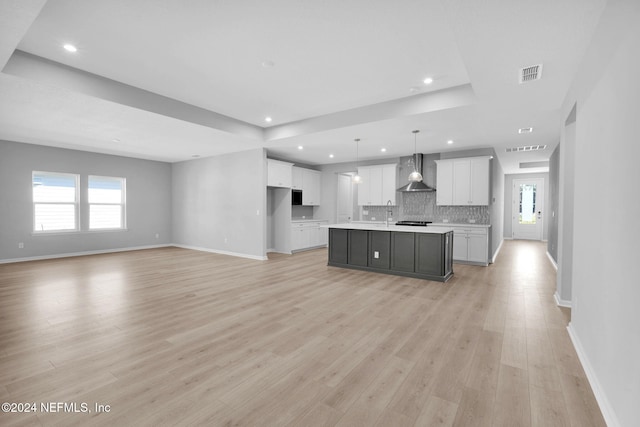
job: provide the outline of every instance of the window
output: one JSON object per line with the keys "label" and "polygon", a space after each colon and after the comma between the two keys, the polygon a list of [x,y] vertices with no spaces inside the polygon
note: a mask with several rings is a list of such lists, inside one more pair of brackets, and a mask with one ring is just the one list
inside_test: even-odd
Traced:
{"label": "window", "polygon": [[519,223],[522,224],[536,224],[536,217],[535,213],[536,209],[536,184],[520,184]]}
{"label": "window", "polygon": [[88,176],[88,183],[89,223],[89,230],[112,229],[121,229],[125,228],[125,178],[94,176]]}
{"label": "window", "polygon": [[72,174],[33,171],[32,176],[33,199],[34,209],[34,232],[67,231],[78,231],[78,175]]}

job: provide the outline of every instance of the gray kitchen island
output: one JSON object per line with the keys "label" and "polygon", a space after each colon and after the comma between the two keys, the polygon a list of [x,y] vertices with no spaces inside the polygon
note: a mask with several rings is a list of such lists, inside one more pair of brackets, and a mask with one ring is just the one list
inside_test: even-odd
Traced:
{"label": "gray kitchen island", "polygon": [[418,278],[446,282],[453,274],[452,262],[453,232],[451,228],[434,226],[422,227],[377,224],[345,223],[329,225],[328,254],[328,265]]}

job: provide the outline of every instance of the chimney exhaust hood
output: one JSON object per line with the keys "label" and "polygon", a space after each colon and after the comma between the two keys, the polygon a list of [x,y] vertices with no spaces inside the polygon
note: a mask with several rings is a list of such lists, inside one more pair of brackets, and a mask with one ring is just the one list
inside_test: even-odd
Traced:
{"label": "chimney exhaust hood", "polygon": [[[409,178],[409,183],[397,189],[396,191],[401,192],[433,192],[437,190],[425,184],[422,180],[418,181],[413,181]],[[423,160],[423,155],[420,153],[416,153],[413,155],[414,169],[422,174]]]}

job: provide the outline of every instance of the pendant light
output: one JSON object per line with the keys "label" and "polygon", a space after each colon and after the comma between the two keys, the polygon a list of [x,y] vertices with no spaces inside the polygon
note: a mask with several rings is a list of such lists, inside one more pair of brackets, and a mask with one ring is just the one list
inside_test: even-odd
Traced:
{"label": "pendant light", "polygon": [[408,181],[413,182],[419,182],[423,180],[423,176],[422,175],[417,169],[415,158],[416,158],[417,150],[417,134],[421,131],[417,130],[413,130],[412,132],[414,135],[414,150],[413,165],[414,169],[412,173],[408,176]]}
{"label": "pendant light", "polygon": [[359,155],[358,148],[360,139],[356,138],[354,141],[356,142],[356,173],[353,177],[353,183],[358,184],[362,182],[362,178],[359,176],[357,171],[358,167],[359,159]]}

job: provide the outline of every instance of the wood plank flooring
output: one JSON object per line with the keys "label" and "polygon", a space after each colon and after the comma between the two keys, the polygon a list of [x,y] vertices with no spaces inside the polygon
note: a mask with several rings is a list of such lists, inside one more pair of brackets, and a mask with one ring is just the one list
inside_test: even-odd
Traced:
{"label": "wood plank flooring", "polygon": [[[37,404],[32,413],[0,413],[0,425],[72,425],[338,426],[605,426],[602,416],[566,330],[569,312],[554,305],[555,273],[540,242],[505,241],[497,262],[487,268],[454,264],[454,278],[445,283],[327,267],[327,252],[323,249],[256,261],[176,248],[170,248],[0,265],[0,401]],[[40,404],[48,402],[76,403],[78,412],[58,408],[58,412],[43,412]],[[109,405],[109,412],[96,412],[94,404]],[[81,412],[83,402],[91,412]]]}

